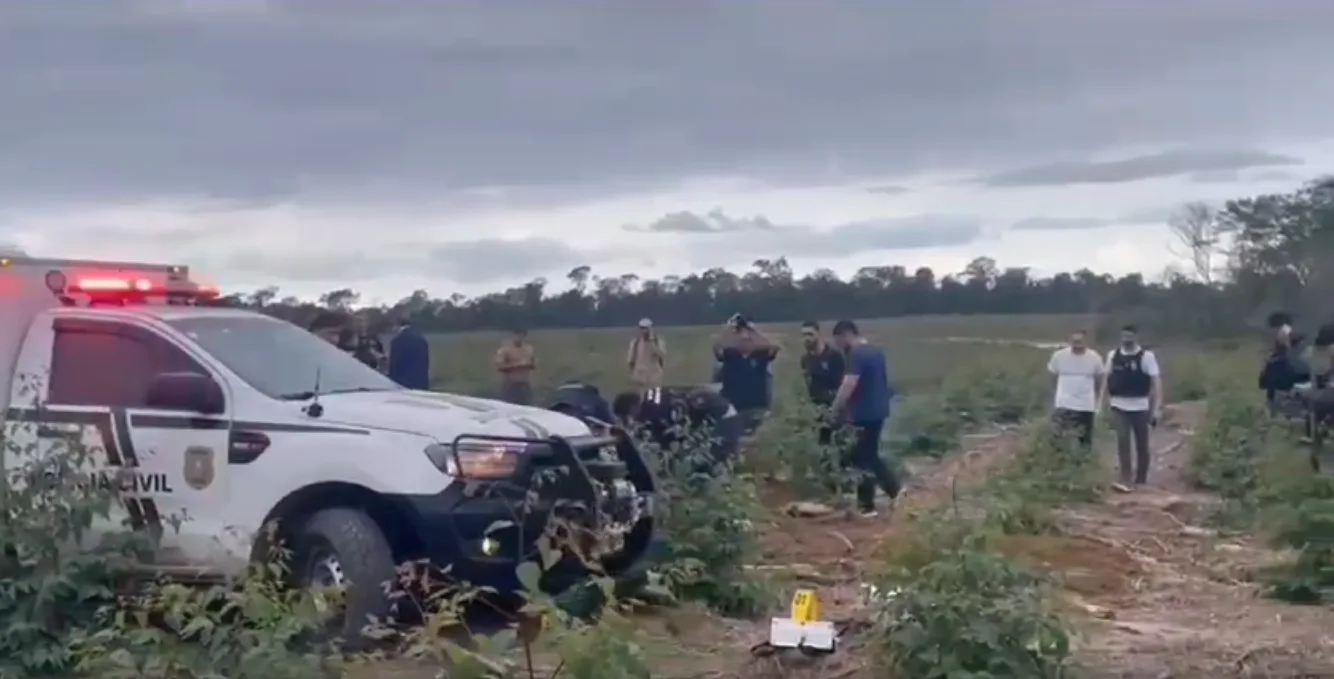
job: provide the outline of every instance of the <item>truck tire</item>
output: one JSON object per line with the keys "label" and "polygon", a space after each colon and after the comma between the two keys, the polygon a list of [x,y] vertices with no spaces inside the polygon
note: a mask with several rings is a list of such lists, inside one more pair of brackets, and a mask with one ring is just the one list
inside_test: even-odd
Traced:
{"label": "truck tire", "polygon": [[344,612],[341,620],[332,623],[331,627],[347,646],[354,648],[368,645],[362,629],[373,621],[386,622],[391,610],[391,597],[385,585],[396,580],[396,565],[390,544],[377,524],[364,512],[352,508],[336,507],[319,511],[309,516],[299,528],[294,545],[294,577],[300,587],[337,585],[344,588]]}

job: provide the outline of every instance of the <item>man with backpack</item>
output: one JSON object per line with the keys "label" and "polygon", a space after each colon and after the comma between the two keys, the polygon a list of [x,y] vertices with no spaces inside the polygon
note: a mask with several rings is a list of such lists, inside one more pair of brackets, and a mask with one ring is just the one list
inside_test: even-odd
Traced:
{"label": "man with backpack", "polygon": [[[1112,486],[1118,492],[1130,492],[1134,487],[1146,484],[1151,460],[1150,447],[1150,432],[1160,418],[1163,396],[1160,366],[1154,353],[1139,344],[1137,328],[1133,325],[1126,325],[1121,329],[1121,344],[1107,356],[1104,402],[1109,403],[1116,433],[1119,470],[1119,481]],[[1131,449],[1133,445],[1135,456],[1132,464]]]}

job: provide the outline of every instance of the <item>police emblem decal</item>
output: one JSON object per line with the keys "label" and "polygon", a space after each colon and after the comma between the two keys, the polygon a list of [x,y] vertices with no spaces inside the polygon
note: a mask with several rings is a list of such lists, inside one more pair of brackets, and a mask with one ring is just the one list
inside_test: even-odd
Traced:
{"label": "police emblem decal", "polygon": [[184,456],[184,479],[189,486],[196,490],[202,490],[211,485],[215,478],[215,454],[213,449],[205,446],[191,446],[186,449]]}

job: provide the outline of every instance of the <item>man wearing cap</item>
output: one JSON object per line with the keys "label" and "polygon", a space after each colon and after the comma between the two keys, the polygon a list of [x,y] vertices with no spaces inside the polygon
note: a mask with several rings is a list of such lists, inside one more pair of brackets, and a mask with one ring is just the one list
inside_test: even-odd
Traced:
{"label": "man wearing cap", "polygon": [[642,318],[638,324],[638,331],[630,343],[627,352],[627,362],[631,375],[632,382],[641,390],[661,386],[665,367],[665,344],[654,330],[652,321],[648,318]]}

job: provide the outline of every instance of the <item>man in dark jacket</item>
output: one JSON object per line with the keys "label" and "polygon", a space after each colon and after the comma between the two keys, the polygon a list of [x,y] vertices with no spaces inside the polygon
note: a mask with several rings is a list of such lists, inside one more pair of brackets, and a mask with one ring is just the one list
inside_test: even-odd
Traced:
{"label": "man in dark jacket", "polygon": [[430,388],[430,346],[423,334],[406,319],[401,319],[398,323],[398,329],[390,343],[388,363],[388,376],[399,385],[409,389],[426,390]]}
{"label": "man in dark jacket", "polygon": [[771,398],[770,369],[779,352],[779,347],[763,334],[741,314],[735,314],[729,319],[726,332],[715,341],[714,354],[719,367],[717,376],[721,386],[721,394],[740,413],[747,435],[753,435],[762,422],[770,406]]}

